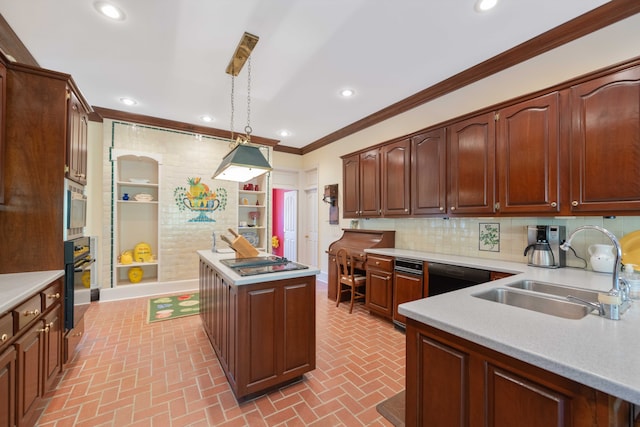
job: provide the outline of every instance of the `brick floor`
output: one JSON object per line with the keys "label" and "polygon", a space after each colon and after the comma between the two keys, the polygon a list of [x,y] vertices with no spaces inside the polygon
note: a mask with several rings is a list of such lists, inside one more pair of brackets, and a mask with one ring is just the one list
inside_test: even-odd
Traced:
{"label": "brick floor", "polygon": [[142,426],[165,427],[194,426],[392,426],[374,409],[377,404],[404,389],[405,367],[405,337],[391,323],[371,315],[359,304],[350,316],[347,303],[338,307],[326,298],[326,284],[318,282],[316,299],[317,349],[316,369],[306,374],[302,381],[238,404],[202,328],[199,315],[148,324],[146,320],[147,298],[110,302],[93,302],[85,317],[86,333],[72,361],[63,372],[56,388],[46,395],[46,408],[38,423],[39,427],[86,426]]}

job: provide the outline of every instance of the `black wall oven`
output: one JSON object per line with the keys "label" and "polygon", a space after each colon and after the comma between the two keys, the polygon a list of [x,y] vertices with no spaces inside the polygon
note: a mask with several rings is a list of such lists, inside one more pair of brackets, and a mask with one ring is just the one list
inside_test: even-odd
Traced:
{"label": "black wall oven", "polygon": [[96,261],[91,256],[90,237],[80,237],[64,242],[65,278],[65,329],[70,330],[74,328],[82,318],[91,301],[91,293],[88,277],[91,265]]}

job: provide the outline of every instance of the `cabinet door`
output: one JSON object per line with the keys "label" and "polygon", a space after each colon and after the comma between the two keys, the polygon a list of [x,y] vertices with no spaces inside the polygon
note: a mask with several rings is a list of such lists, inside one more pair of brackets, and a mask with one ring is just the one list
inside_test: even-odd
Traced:
{"label": "cabinet door", "polygon": [[450,138],[448,146],[449,171],[449,184],[448,197],[450,214],[486,214],[495,212],[495,113],[487,113],[455,124],[450,127]]}
{"label": "cabinet door", "polygon": [[423,277],[404,273],[396,271],[394,272],[393,295],[393,320],[398,323],[405,325],[406,323],[406,317],[398,313],[398,305],[407,302],[417,300],[423,298]]}
{"label": "cabinet door", "polygon": [[17,374],[16,378],[17,384],[17,425],[33,425],[35,422],[36,403],[43,394],[42,382],[43,374],[43,348],[44,342],[43,335],[43,322],[40,321],[30,328],[20,339],[16,341],[15,346],[17,353]]}
{"label": "cabinet door", "polygon": [[555,92],[508,107],[500,111],[497,126],[498,135],[496,152],[499,190],[499,210],[503,213],[546,213],[559,211],[559,132],[558,119],[559,109],[558,102],[559,94]]}
{"label": "cabinet door", "polygon": [[68,109],[68,125],[66,162],[67,168],[66,177],[83,185],[86,184],[87,160],[87,118],[81,103],[73,91],[69,90]]}
{"label": "cabinet door", "polygon": [[357,218],[360,210],[359,202],[360,198],[360,190],[359,155],[357,154],[343,159],[343,214],[344,218]]}
{"label": "cabinet door", "polygon": [[360,154],[359,162],[360,166],[360,212],[359,216],[367,218],[372,217],[377,217],[381,215],[380,196],[380,149],[373,149]]}
{"label": "cabinet door", "polygon": [[570,89],[571,115],[570,199],[572,212],[625,211],[640,210],[640,204],[640,136],[640,65],[632,68],[577,85]]}
{"label": "cabinet door", "polygon": [[62,368],[63,362],[62,340],[63,336],[62,315],[62,305],[58,304],[45,318],[45,334],[43,362],[44,363],[43,370],[44,375],[43,380],[43,391],[49,390],[53,382]]}
{"label": "cabinet door", "polygon": [[15,412],[16,380],[15,362],[16,360],[16,351],[12,345],[7,350],[0,354],[0,427],[11,427],[15,426]]}
{"label": "cabinet door", "polygon": [[470,358],[469,354],[426,336],[411,328],[407,328],[407,359],[406,426],[469,426],[470,393],[469,386],[469,372]]}
{"label": "cabinet door", "polygon": [[410,214],[410,174],[411,170],[410,165],[411,160],[410,139],[407,139],[386,145],[381,148],[381,160],[382,214],[385,216],[406,216]]}
{"label": "cabinet door", "polygon": [[388,318],[391,318],[393,309],[392,302],[392,295],[393,277],[392,273],[368,269],[366,272],[366,278],[365,305],[370,310]]}
{"label": "cabinet door", "polygon": [[412,181],[411,188],[412,214],[417,215],[446,213],[446,150],[445,129],[441,128],[411,138],[411,173]]}
{"label": "cabinet door", "polygon": [[328,254],[328,275],[327,279],[328,285],[328,290],[327,292],[329,300],[336,301],[337,297],[338,280],[337,279],[337,271],[336,259],[335,255]]}

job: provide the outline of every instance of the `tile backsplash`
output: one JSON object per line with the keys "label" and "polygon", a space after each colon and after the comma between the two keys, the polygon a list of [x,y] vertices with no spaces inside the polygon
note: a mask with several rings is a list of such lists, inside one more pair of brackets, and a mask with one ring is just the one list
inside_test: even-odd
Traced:
{"label": "tile backsplash", "polygon": [[[619,239],[626,234],[640,229],[640,217],[634,216],[607,218],[595,217],[567,217],[545,218],[536,217],[518,218],[456,218],[371,219],[359,221],[359,228],[368,229],[388,229],[396,231],[396,247],[420,251],[445,253],[449,254],[526,263],[524,250],[527,245],[527,225],[565,225],[567,236],[578,227],[584,225],[596,225],[608,229]],[[611,244],[607,237],[596,231],[585,231],[575,236],[572,245],[578,255],[588,261],[589,255],[587,251],[588,246],[598,243]],[[480,237],[480,224],[499,224],[499,251],[484,250],[479,243]],[[567,256],[567,266],[582,267],[584,263],[569,252]],[[348,220],[344,220],[344,226],[348,228]]]}

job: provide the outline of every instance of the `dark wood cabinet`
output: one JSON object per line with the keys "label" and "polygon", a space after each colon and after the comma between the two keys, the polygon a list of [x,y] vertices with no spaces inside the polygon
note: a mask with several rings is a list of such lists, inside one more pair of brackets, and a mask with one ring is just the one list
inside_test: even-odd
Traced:
{"label": "dark wood cabinet", "polygon": [[393,313],[393,297],[392,293],[393,285],[393,270],[394,258],[381,255],[373,255],[371,254],[367,256],[366,271],[365,305],[369,311],[391,320]]}
{"label": "dark wood cabinet", "polygon": [[449,426],[520,426],[527,427],[554,426],[577,427],[598,425],[617,426],[630,426],[628,403],[583,385],[421,323],[408,318],[406,333],[407,345],[406,384],[406,423],[407,427],[428,425]]}
{"label": "dark wood cabinet", "polygon": [[448,193],[449,215],[476,215],[493,214],[495,210],[495,114],[491,112],[461,121],[450,126],[448,130],[449,139],[448,146]]}
{"label": "dark wood cabinet", "polygon": [[88,111],[78,97],[75,92],[69,88],[67,89],[68,103],[67,109],[68,119],[68,129],[66,151],[66,166],[65,164],[66,177],[82,185],[86,185],[87,171],[88,117]]}
{"label": "dark wood cabinet", "polygon": [[15,421],[16,373],[15,367],[16,353],[14,346],[11,346],[5,350],[0,351],[0,427],[11,427],[15,426]]}
{"label": "dark wood cabinet", "polygon": [[559,101],[559,92],[555,92],[499,110],[497,125],[497,145],[496,156],[497,162],[499,211],[504,214],[557,213],[560,209],[560,192]]}
{"label": "dark wood cabinet", "polygon": [[594,79],[574,86],[570,88],[571,120],[570,155],[570,201],[572,213],[627,212],[640,210],[640,131],[640,64],[633,67]]}
{"label": "dark wood cabinet", "polygon": [[512,276],[514,274],[510,273],[494,271],[491,271],[490,274],[490,280],[493,281],[508,277]]}
{"label": "dark wood cabinet", "polygon": [[[427,278],[424,276],[419,276],[414,274],[410,274],[398,271],[394,271],[393,292],[393,319],[394,323],[404,326],[406,325],[406,317],[402,315],[398,312],[398,307],[400,304],[420,299],[425,296],[423,279]],[[422,270],[427,272],[427,267]]]}
{"label": "dark wood cabinet", "polygon": [[360,209],[359,216],[364,218],[373,217],[377,217],[381,215],[380,191],[380,178],[381,174],[380,157],[380,149],[372,149],[360,154]]}
{"label": "dark wood cabinet", "polygon": [[408,138],[402,140],[387,144],[381,147],[380,151],[381,159],[381,205],[383,216],[410,216],[411,202],[410,196],[411,184],[411,142]]}
{"label": "dark wood cabinet", "polygon": [[411,137],[411,214],[416,215],[445,214],[447,203],[446,197],[447,185],[446,150],[446,128],[440,128]]}
{"label": "dark wood cabinet", "polygon": [[64,329],[62,311],[62,304],[58,304],[50,313],[45,316],[43,322],[44,342],[43,351],[44,349],[43,360],[43,390],[45,391],[51,388],[62,369],[63,363],[63,353],[62,349]]}
{"label": "dark wood cabinet", "polygon": [[5,154],[5,125],[6,103],[6,67],[0,60],[0,205],[4,203],[4,194]]}
{"label": "dark wood cabinet", "polygon": [[16,398],[17,406],[17,426],[26,425],[30,426],[35,424],[38,414],[36,410],[36,404],[43,395],[43,382],[44,328],[40,322],[31,327],[21,338],[16,341],[15,346],[17,354],[17,361],[16,365],[17,373],[17,394]]}
{"label": "dark wood cabinet", "polygon": [[306,372],[315,369],[315,275],[242,285],[236,285],[228,280],[206,261],[200,261],[200,292],[202,296],[200,315],[206,332],[233,391],[238,399],[243,399],[297,379]]}
{"label": "dark wood cabinet", "polygon": [[343,160],[343,216],[346,218],[361,218],[378,217],[381,215],[381,204],[380,181],[381,177],[380,154],[380,150],[376,148],[342,158]]}
{"label": "dark wood cabinet", "polygon": [[[5,204],[0,206],[0,232],[6,244],[0,245],[0,273],[8,273],[64,269],[63,248],[64,237],[63,233],[64,221],[63,215],[64,183],[66,159],[65,155],[69,123],[67,94],[70,89],[79,96],[69,75],[15,63],[7,64],[7,86],[5,126],[5,161],[4,174]],[[20,245],[20,252],[14,249]]]}

